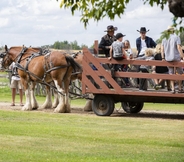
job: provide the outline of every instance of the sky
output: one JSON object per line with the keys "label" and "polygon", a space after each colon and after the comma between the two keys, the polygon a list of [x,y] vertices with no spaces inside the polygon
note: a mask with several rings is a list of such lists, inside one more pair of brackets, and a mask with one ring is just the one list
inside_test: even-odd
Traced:
{"label": "sky", "polygon": [[58,41],[63,41],[67,40],[69,42],[77,41],[79,45],[85,44],[89,47],[93,46],[94,40],[100,41],[102,36],[106,34],[105,30],[109,24],[118,27],[118,32],[125,34],[124,40],[129,40],[132,47],[135,47],[135,39],[141,35],[137,31],[141,27],[145,27],[150,30],[147,34],[147,36],[152,37],[155,41],[159,38],[162,31],[166,30],[169,25],[172,25],[172,21],[173,15],[169,11],[167,5],[163,11],[157,6],[152,7],[148,5],[143,4],[142,0],[132,0],[126,8],[125,13],[121,18],[116,17],[114,21],[109,20],[107,17],[97,23],[90,19],[88,27],[85,29],[83,24],[80,20],[80,13],[76,13],[73,17],[69,9],[60,9],[60,1],[52,0],[1,0],[0,5],[0,46],[8,45],[8,47],[25,45],[26,46],[34,46],[36,47],[46,45],[51,45]]}

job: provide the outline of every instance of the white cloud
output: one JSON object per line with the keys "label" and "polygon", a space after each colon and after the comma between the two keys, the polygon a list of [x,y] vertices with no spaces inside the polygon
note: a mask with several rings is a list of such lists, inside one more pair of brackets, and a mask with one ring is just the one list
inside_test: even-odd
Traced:
{"label": "white cloud", "polygon": [[59,3],[55,0],[47,0],[42,1],[38,0],[25,1],[19,0],[1,0],[0,13],[0,45],[5,45],[12,46],[16,45],[39,46],[43,45],[52,44],[56,41],[62,41],[66,40],[70,42],[77,41],[79,45],[84,44],[91,46],[95,40],[100,40],[105,33],[104,31],[107,26],[111,24],[118,27],[118,32],[121,32],[126,35],[125,39],[129,39],[132,45],[135,46],[135,41],[139,34],[136,30],[143,26],[150,30],[148,36],[152,37],[155,40],[159,38],[160,34],[167,26],[172,24],[171,18],[173,17],[166,6],[165,10],[163,11],[156,6],[151,8],[149,5],[143,5],[143,2],[135,1],[134,2],[130,1],[124,15],[120,18],[116,18],[113,22],[106,18],[97,23],[91,20],[89,25],[86,30],[83,25],[80,21],[80,13],[76,13],[74,17],[69,10],[61,9]]}

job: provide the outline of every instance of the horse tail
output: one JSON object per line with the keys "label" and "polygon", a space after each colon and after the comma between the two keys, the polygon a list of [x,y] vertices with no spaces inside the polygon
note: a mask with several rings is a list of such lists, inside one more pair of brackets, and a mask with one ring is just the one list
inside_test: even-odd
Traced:
{"label": "horse tail", "polygon": [[70,64],[75,72],[78,71],[82,71],[82,69],[81,65],[76,62],[73,57],[65,55],[66,60],[69,64],[70,62]]}

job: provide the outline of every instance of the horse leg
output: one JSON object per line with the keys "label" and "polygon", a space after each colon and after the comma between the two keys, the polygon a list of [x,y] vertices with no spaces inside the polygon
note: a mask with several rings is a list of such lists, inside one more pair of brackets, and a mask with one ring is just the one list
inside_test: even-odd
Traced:
{"label": "horse leg", "polygon": [[38,108],[39,106],[34,93],[35,88],[36,84],[35,82],[31,82],[30,85],[30,93],[31,101],[32,109],[34,110]]}
{"label": "horse leg", "polygon": [[84,111],[92,111],[92,100],[86,100],[85,106],[84,107]]}
{"label": "horse leg", "polygon": [[25,105],[22,107],[22,110],[25,111],[32,110],[31,101],[30,97],[30,93],[28,81],[21,78],[21,81],[24,88],[26,101]]}
{"label": "horse leg", "polygon": [[[92,100],[86,99],[86,103],[84,107],[84,111],[92,111]],[[89,94],[89,97],[92,98],[94,97],[93,94]]]}
{"label": "horse leg", "polygon": [[64,96],[66,95],[63,89],[62,88],[62,82],[57,80],[54,80],[55,85],[58,91],[59,104],[57,106],[54,111],[54,112],[59,113],[65,113],[66,112],[65,109],[65,100],[64,102],[65,97]]}
{"label": "horse leg", "polygon": [[70,85],[72,71],[70,72],[68,72],[64,79],[64,87],[66,95],[63,97],[65,97],[64,102],[65,100],[65,105],[66,113],[70,113],[71,111],[71,109],[69,101],[69,83]]}
{"label": "horse leg", "polygon": [[69,68],[63,79],[63,83],[64,91],[61,87],[63,86],[61,85],[59,86],[57,81],[56,80],[54,81],[57,88],[59,92],[61,92],[64,94],[58,94],[59,96],[59,104],[56,108],[54,112],[66,113],[70,113],[71,111],[69,100],[69,86],[71,78],[72,70],[72,68]]}
{"label": "horse leg", "polygon": [[41,107],[42,109],[46,109],[49,108],[47,109],[52,108],[52,92],[50,87],[48,86],[46,86],[46,99],[44,103]]}
{"label": "horse leg", "polygon": [[55,108],[56,108],[59,103],[58,94],[59,93],[54,90],[54,99],[52,107]]}

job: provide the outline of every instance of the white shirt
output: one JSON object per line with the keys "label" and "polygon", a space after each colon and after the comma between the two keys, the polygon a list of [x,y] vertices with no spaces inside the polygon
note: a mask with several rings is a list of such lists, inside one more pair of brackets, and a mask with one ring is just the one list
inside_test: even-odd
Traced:
{"label": "white shirt", "polygon": [[10,69],[12,70],[12,80],[20,80],[20,77],[17,75],[13,75],[13,74],[17,74],[18,73],[14,70],[16,70],[15,66],[15,62],[12,62],[11,66],[10,64]]}
{"label": "white shirt", "polygon": [[146,48],[147,50],[147,46],[144,38],[144,41],[142,38],[141,41],[141,50],[139,54],[140,55],[146,54],[145,53]]}
{"label": "white shirt", "polygon": [[130,48],[126,50],[125,51],[127,56],[130,57],[130,55],[134,54],[132,53],[132,49]]}

